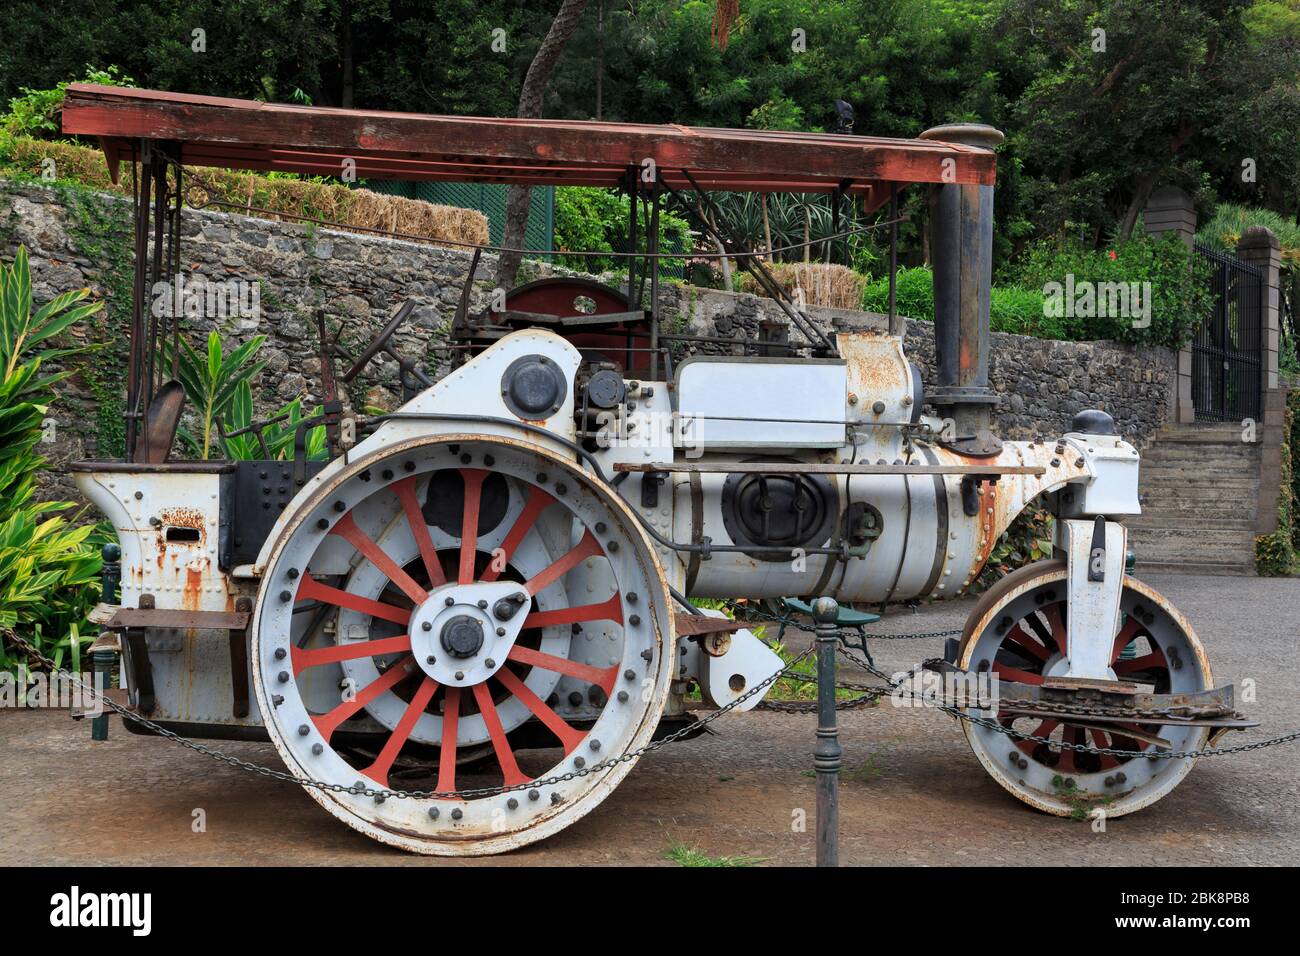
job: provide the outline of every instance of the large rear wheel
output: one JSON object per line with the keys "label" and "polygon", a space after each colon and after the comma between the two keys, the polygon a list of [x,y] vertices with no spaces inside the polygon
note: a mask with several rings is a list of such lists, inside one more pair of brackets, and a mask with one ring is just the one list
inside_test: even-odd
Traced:
{"label": "large rear wheel", "polygon": [[379,798],[309,786],[306,790],[330,812],[363,833],[408,850],[438,855],[478,855],[513,849],[551,835],[595,808],[631,768],[632,761],[560,780],[650,741],[667,698],[674,640],[666,581],[643,532],[617,496],[565,459],[532,444],[484,436],[466,435],[407,442],[347,467],[327,481],[287,529],[267,566],[252,630],[256,692],[270,735],[290,770],[299,777],[350,788],[457,791],[455,799]]}

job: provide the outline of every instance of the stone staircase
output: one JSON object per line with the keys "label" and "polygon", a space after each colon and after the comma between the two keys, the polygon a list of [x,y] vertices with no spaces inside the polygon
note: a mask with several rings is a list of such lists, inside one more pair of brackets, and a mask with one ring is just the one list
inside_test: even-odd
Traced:
{"label": "stone staircase", "polygon": [[1190,424],[1165,426],[1141,453],[1139,491],[1143,514],[1128,520],[1129,546],[1136,554],[1136,572],[1139,577],[1145,572],[1174,572],[1225,575],[1254,575],[1254,539],[1256,524],[1261,443],[1243,443],[1240,424]]}

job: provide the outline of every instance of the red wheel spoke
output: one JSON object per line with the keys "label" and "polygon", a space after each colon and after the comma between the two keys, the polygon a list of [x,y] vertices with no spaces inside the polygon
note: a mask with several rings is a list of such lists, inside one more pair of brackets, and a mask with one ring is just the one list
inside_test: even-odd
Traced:
{"label": "red wheel spoke", "polygon": [[455,791],[456,780],[457,736],[461,692],[459,687],[447,686],[445,690],[444,708],[439,763],[438,789],[442,791]]}
{"label": "red wheel spoke", "polygon": [[616,593],[604,602],[546,611],[529,612],[524,625],[529,628],[582,622],[596,620],[608,620],[622,624],[622,604],[619,593]]}
{"label": "red wheel spoke", "polygon": [[522,702],[561,742],[566,755],[580,745],[586,734],[569,725],[524,684],[520,678],[507,668],[502,668],[495,674],[496,678]]}
{"label": "red wheel spoke", "polygon": [[309,573],[304,573],[296,598],[297,601],[316,600],[403,625],[408,623],[412,614],[412,609],[405,609],[366,598],[317,582]]}
{"label": "red wheel spoke", "polygon": [[417,604],[423,601],[429,593],[417,583],[382,550],[375,541],[365,534],[356,524],[351,511],[341,518],[331,530],[330,534],[338,535],[348,541],[355,549],[372,563],[410,599]]}
{"label": "red wheel spoke", "polygon": [[511,649],[507,655],[509,659],[576,678],[601,687],[607,695],[611,694],[618,674],[618,665],[603,669],[573,661],[516,644]]}
{"label": "red wheel spoke", "polygon": [[[1048,738],[1058,725],[1058,721],[1049,719],[1043,721],[1031,732],[1031,736]],[[1040,745],[1038,741],[1020,739],[1015,741],[1018,749],[1031,756]]]}
{"label": "red wheel spoke", "polygon": [[361,772],[386,788],[388,784],[388,774],[394,761],[407,741],[420,716],[424,713],[439,684],[431,678],[425,677],[387,741],[373,763]]}
{"label": "red wheel spoke", "polygon": [[1068,652],[1067,647],[1068,643],[1066,626],[1062,616],[1062,604],[1051,604],[1044,608],[1044,613],[1050,626],[1053,638],[1060,653],[1065,656]]}
{"label": "red wheel spoke", "polygon": [[416,495],[415,487],[418,477],[412,476],[398,482],[392,487],[402,507],[412,534],[417,544],[432,588],[438,587],[446,583],[445,576]]}
{"label": "red wheel spoke", "polygon": [[477,551],[477,530],[479,519],[482,484],[488,473],[482,470],[468,469],[460,469],[464,484],[464,503],[458,575],[458,584],[468,584],[473,582]]}
{"label": "red wheel spoke", "polygon": [[404,634],[393,637],[377,640],[363,641],[312,649],[291,648],[291,661],[295,677],[304,669],[325,664],[410,650],[411,646],[409,635]]}
{"label": "red wheel spoke", "polygon": [[[1094,746],[1100,748],[1107,748],[1113,746],[1108,740],[1105,733],[1100,730],[1093,728],[1090,732]],[[1108,770],[1113,768],[1119,766],[1119,761],[1114,757],[1108,754],[1099,754],[1100,766],[1100,770]]]}
{"label": "red wheel spoke", "polygon": [[1136,636],[1141,627],[1141,623],[1135,618],[1130,616],[1119,632],[1114,642],[1111,659],[1112,664],[1118,659],[1126,647]]}
{"label": "red wheel spoke", "polygon": [[1046,662],[1051,657],[1051,652],[1045,647],[1025,632],[1017,622],[1006,634],[1004,640],[1012,644],[1014,648],[1020,649],[1032,657],[1042,662]]}
{"label": "red wheel spoke", "polygon": [[410,674],[414,666],[414,658],[408,657],[396,663],[362,690],[351,700],[344,701],[324,715],[313,716],[312,720],[327,743],[336,728],[372,701],[382,693],[390,689]]}
{"label": "red wheel spoke", "polygon": [[[1061,743],[1084,744],[1084,728],[1076,725],[1067,725],[1063,731]],[[1061,756],[1057,768],[1071,772],[1077,771],[1076,758],[1078,752],[1063,746],[1061,750]]]}
{"label": "red wheel spoke", "polygon": [[1028,684],[1041,685],[1044,679],[1041,675],[1035,674],[1025,670],[1011,667],[995,661],[991,667],[1001,680],[1011,681]]}
{"label": "red wheel spoke", "polygon": [[[543,511],[554,502],[554,498],[539,488],[533,487],[523,508],[499,547],[501,554],[500,564],[504,567],[511,559],[515,551]],[[495,581],[501,572],[494,567],[498,562],[495,555],[493,560],[481,578],[482,581]]]}
{"label": "red wheel spoke", "polygon": [[587,558],[601,553],[599,543],[588,530],[577,545],[564,555],[524,583],[524,590],[532,595],[536,595]]}
{"label": "red wheel spoke", "polygon": [[1127,674],[1152,669],[1167,669],[1167,663],[1163,654],[1158,649],[1142,656],[1127,661],[1121,660],[1113,663],[1112,668],[1117,674]]}
{"label": "red wheel spoke", "polygon": [[[1146,750],[1150,745],[1145,741],[1141,741],[1131,737],[1116,735],[1112,735],[1116,749],[1135,750]],[[1138,725],[1128,724],[1118,724],[1115,726],[1133,730]]]}
{"label": "red wheel spoke", "polygon": [[499,764],[503,772],[504,786],[512,786],[528,782],[531,778],[524,775],[519,768],[502,726],[486,682],[482,682],[473,686],[473,693],[491,740]]}

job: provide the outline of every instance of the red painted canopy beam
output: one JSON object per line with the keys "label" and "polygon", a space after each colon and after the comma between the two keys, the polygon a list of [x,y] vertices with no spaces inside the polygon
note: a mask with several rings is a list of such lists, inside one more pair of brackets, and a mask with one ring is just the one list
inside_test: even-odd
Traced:
{"label": "red painted canopy beam", "polygon": [[588,121],[466,117],[323,108],[77,83],[66,88],[62,119],[64,133],[99,137],[112,166],[132,157],[139,139],[161,140],[179,144],[183,164],[338,175],[343,159],[354,160],[358,177],[535,184],[616,185],[629,167],[653,161],[660,178],[677,188],[687,185],[679,170],[688,169],[703,188],[739,191],[828,192],[847,182],[847,193],[879,202],[880,182],[993,184],[996,171],[995,154],[985,149],[935,141],[776,131],[720,129]]}

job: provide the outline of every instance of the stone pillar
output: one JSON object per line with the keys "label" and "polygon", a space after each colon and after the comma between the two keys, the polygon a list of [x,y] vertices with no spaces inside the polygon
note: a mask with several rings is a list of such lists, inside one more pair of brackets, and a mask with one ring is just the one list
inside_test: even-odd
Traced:
{"label": "stone pillar", "polygon": [[[1186,192],[1176,186],[1164,186],[1153,191],[1143,212],[1143,220],[1146,233],[1151,236],[1159,236],[1173,231],[1190,249],[1193,245],[1197,219],[1193,200]],[[1176,423],[1192,423],[1195,419],[1192,391],[1192,352],[1189,344],[1175,355],[1176,366],[1174,384],[1170,396],[1170,421]]]}
{"label": "stone pillar", "polygon": [[1260,293],[1260,316],[1262,372],[1262,386],[1265,391],[1278,388],[1278,361],[1280,334],[1280,242],[1267,227],[1253,226],[1244,230],[1237,245],[1236,255],[1239,259],[1260,270],[1262,274]]}
{"label": "stone pillar", "polygon": [[1261,446],[1257,523],[1257,533],[1266,534],[1277,530],[1281,474],[1281,457],[1286,398],[1286,391],[1278,386],[1278,361],[1280,334],[1280,244],[1276,236],[1266,227],[1252,226],[1244,231],[1238,243],[1236,252],[1239,259],[1259,269],[1261,274],[1258,298],[1260,313],[1262,416],[1259,432]]}

